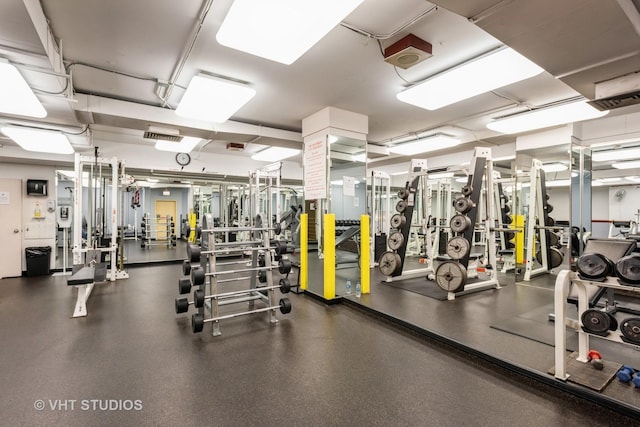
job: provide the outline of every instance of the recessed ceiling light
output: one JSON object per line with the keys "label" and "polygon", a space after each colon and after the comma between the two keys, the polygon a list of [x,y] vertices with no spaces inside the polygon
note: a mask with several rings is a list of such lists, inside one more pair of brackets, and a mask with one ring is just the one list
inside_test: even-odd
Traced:
{"label": "recessed ceiling light", "polygon": [[404,155],[411,155],[429,152],[451,147],[455,146],[461,143],[460,140],[449,135],[441,134],[436,134],[398,145],[389,148],[389,152]]}
{"label": "recessed ceiling light", "polygon": [[210,122],[221,123],[226,121],[252,98],[257,94],[255,90],[243,84],[203,74],[199,74],[192,78],[176,110],[176,114],[182,117]]}
{"label": "recessed ceiling light", "polygon": [[361,4],[364,0],[318,0],[314,1],[288,0],[265,1],[261,0],[235,0],[228,12],[216,36],[217,41],[222,45],[261,57],[288,65],[293,63]]}
{"label": "recessed ceiling light", "polygon": [[402,91],[397,96],[398,100],[430,110],[435,110],[443,107],[472,97],[534,76],[543,72],[543,69],[510,48],[502,48],[488,54],[481,56]]}
{"label": "recessed ceiling light", "polygon": [[180,153],[188,153],[192,151],[197,145],[201,140],[201,138],[189,137],[187,136],[182,138],[181,142],[176,142],[161,140],[157,140],[155,147],[157,150],[173,152]]}
{"label": "recessed ceiling light", "polygon": [[73,154],[74,150],[68,139],[63,133],[59,131],[21,127],[11,126],[7,126],[0,129],[4,134],[8,136],[25,150],[30,151],[57,154]]}
{"label": "recessed ceiling light", "polygon": [[631,160],[636,158],[640,158],[640,147],[636,147],[632,148],[614,149],[602,151],[596,151],[592,152],[592,160],[596,162],[608,161],[612,161]]}
{"label": "recessed ceiling light", "polygon": [[43,118],[47,116],[47,112],[18,70],[14,65],[10,64],[8,60],[4,58],[0,58],[0,112],[3,113],[19,115],[39,118]]}
{"label": "recessed ceiling light", "polygon": [[286,148],[282,147],[270,147],[251,156],[253,160],[261,161],[276,162],[297,155],[301,151],[297,149]]}
{"label": "recessed ceiling light", "polygon": [[501,133],[508,134],[524,132],[554,126],[602,117],[608,113],[608,111],[600,111],[591,106],[584,101],[578,101],[530,111],[495,120],[487,124],[487,128]]}

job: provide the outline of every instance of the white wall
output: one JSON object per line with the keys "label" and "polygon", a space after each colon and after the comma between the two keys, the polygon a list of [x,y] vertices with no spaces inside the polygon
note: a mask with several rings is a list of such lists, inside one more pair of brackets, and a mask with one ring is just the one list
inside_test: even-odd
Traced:
{"label": "white wall", "polygon": [[[55,168],[51,166],[28,165],[8,163],[0,163],[0,178],[13,179],[22,179],[22,205],[23,209],[22,226],[22,246],[15,249],[21,251],[22,265],[22,271],[26,271],[25,247],[51,246],[52,250],[50,267],[55,268],[55,243],[56,227],[55,212],[47,212],[47,201],[56,201]],[[48,195],[44,197],[26,196],[26,185],[27,179],[39,179],[48,181]],[[41,219],[34,219],[35,206],[39,204]]]}

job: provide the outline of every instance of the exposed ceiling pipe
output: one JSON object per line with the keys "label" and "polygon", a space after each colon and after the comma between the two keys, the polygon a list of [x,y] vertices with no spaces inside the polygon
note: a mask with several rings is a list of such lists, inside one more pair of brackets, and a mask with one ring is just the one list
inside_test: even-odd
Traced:
{"label": "exposed ceiling pipe", "polygon": [[[203,4],[200,11],[199,16],[191,32],[191,35],[185,47],[177,64],[172,73],[167,85],[159,86],[156,92],[157,96],[163,101],[163,107],[167,107],[171,95],[174,87],[190,55],[197,40],[205,19],[211,7],[213,0],[204,0]],[[164,88],[164,92],[160,94],[161,89]]]}
{"label": "exposed ceiling pipe", "polygon": [[468,21],[474,24],[476,24],[482,20],[486,18],[491,16],[496,13],[507,5],[513,2],[513,0],[502,0],[486,9],[480,12],[474,16],[468,18]]}
{"label": "exposed ceiling pipe", "polygon": [[438,9],[438,6],[434,6],[429,9],[423,12],[400,27],[388,34],[375,34],[366,30],[360,29],[349,24],[345,22],[341,22],[340,25],[344,27],[357,33],[372,39],[379,40],[385,40],[390,38],[396,35],[408,27],[416,23],[424,17],[434,11]]}

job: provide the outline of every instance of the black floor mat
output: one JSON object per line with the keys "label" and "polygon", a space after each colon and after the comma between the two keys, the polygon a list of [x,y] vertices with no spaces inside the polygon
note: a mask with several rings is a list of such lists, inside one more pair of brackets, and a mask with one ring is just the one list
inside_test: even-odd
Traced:
{"label": "black floor mat", "polygon": [[441,301],[447,300],[447,293],[439,287],[435,282],[427,280],[425,277],[418,277],[418,278],[395,280],[397,281],[390,282],[382,281],[381,283],[392,287],[412,292],[435,299]]}

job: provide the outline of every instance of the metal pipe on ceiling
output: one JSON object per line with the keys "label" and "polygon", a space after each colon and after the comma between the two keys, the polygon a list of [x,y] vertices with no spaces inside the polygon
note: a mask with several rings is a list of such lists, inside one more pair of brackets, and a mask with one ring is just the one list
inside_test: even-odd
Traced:
{"label": "metal pipe on ceiling", "polygon": [[390,33],[388,34],[376,34],[356,27],[349,24],[345,22],[341,22],[340,25],[344,27],[357,33],[372,39],[379,40],[385,40],[390,38],[396,35],[408,27],[416,23],[424,17],[434,11],[438,9],[438,6],[434,6],[429,9],[423,12],[417,16]]}

